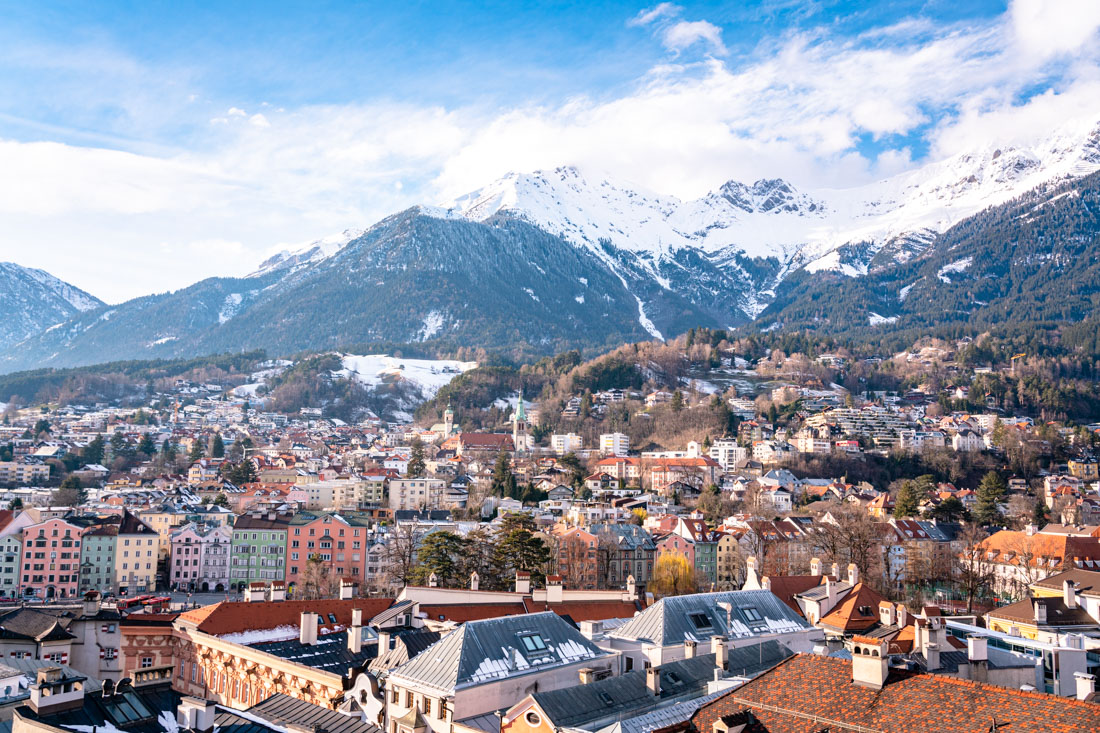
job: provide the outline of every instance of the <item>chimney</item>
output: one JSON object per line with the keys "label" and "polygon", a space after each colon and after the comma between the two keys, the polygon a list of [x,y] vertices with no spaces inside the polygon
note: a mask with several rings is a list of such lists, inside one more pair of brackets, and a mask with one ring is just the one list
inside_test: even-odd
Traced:
{"label": "chimney", "polygon": [[579,627],[582,634],[584,636],[590,640],[602,632],[602,621],[596,620],[588,620],[579,622]]}
{"label": "chimney", "polygon": [[479,591],[479,584],[480,580],[479,575],[476,571],[471,574],[470,578],[470,582],[469,586],[472,591]]}
{"label": "chimney", "polygon": [[750,580],[754,586],[759,584],[756,573],[756,556],[750,556],[746,558],[746,585],[748,585]]}
{"label": "chimney", "polygon": [[715,657],[715,665],[716,669],[726,670],[728,659],[728,652],[727,641],[725,637],[716,635],[711,637],[711,652]]}
{"label": "chimney", "polygon": [[626,588],[627,596],[626,600],[635,600],[637,597],[637,586],[635,577],[633,575],[629,575],[627,579],[627,584]]}
{"label": "chimney", "polygon": [[880,623],[885,626],[889,626],[895,624],[895,611],[894,604],[888,601],[884,601],[879,604]]}
{"label": "chimney", "polygon": [[351,626],[348,630],[348,647],[350,652],[357,654],[361,652],[363,640],[362,611],[361,609],[356,608],[352,610],[352,619]]}
{"label": "chimney", "polygon": [[592,683],[595,679],[595,671],[591,668],[583,668],[579,670],[579,678],[580,684],[585,685]]}
{"label": "chimney", "polygon": [[353,580],[345,578],[341,580],[339,595],[340,600],[349,600],[353,598],[358,584]]}
{"label": "chimney", "polygon": [[61,668],[56,666],[38,668],[35,682],[29,686],[30,697],[29,702],[30,708],[37,713],[42,714],[77,708],[83,706],[84,696],[83,686],[86,678],[80,675],[67,677]]}
{"label": "chimney", "polygon": [[850,563],[847,568],[848,578],[849,585],[856,586],[859,582],[859,570],[855,563]]}
{"label": "chimney", "polygon": [[378,651],[377,653],[379,656],[391,648],[391,633],[387,630],[378,629]]}
{"label": "chimney", "polygon": [[852,665],[853,683],[875,689],[881,689],[884,685],[889,671],[887,649],[887,643],[883,640],[860,636],[852,636]]}
{"label": "chimney", "polygon": [[436,573],[432,572],[429,577],[428,584],[429,588],[434,588],[438,587],[438,578]]}
{"label": "chimney", "polygon": [[907,607],[903,604],[899,603],[896,607],[897,615],[897,623],[899,627],[903,627],[907,625],[908,621],[908,612]]}
{"label": "chimney", "polygon": [[274,511],[269,511],[267,515],[268,522],[269,521],[275,521],[276,519],[276,512]]}
{"label": "chimney", "polygon": [[546,603],[561,603],[563,600],[563,588],[562,577],[558,575],[555,575],[546,577]]}
{"label": "chimney", "polygon": [[302,612],[300,619],[300,643],[304,645],[316,645],[317,641],[318,621],[318,614],[311,612]]}
{"label": "chimney", "polygon": [[938,670],[940,667],[940,654],[938,644],[934,643],[927,643],[924,648],[924,654],[926,661],[926,668],[929,672]]}
{"label": "chimney", "polygon": [[813,576],[820,576],[822,573],[822,562],[820,558],[815,557],[810,560],[810,574]]}
{"label": "chimney", "polygon": [[531,584],[530,573],[526,571],[517,571],[515,578],[515,593],[525,595],[530,594],[530,586]]}
{"label": "chimney", "polygon": [[697,642],[690,639],[686,639],[684,643],[685,653],[685,659],[691,659],[696,656]]}
{"label": "chimney", "polygon": [[244,592],[244,598],[245,602],[260,602],[264,601],[267,588],[265,584],[257,582],[249,583]]}
{"label": "chimney", "polygon": [[661,692],[660,673],[660,667],[650,667],[646,669],[646,686],[650,694],[654,697],[659,697]]}
{"label": "chimney", "polygon": [[269,597],[272,602],[278,602],[285,601],[286,595],[286,586],[284,582],[280,581],[274,581],[270,583],[269,590]]}
{"label": "chimney", "polygon": [[1077,606],[1075,591],[1075,585],[1073,581],[1067,579],[1063,581],[1063,586],[1064,604],[1069,609],[1075,609]]}
{"label": "chimney", "polygon": [[826,576],[826,596],[828,607],[822,610],[822,617],[826,614],[835,606],[837,593],[835,585],[831,576]]}
{"label": "chimney", "polygon": [[83,615],[86,617],[93,617],[98,614],[101,606],[100,601],[100,596],[99,592],[94,590],[86,593],[84,597],[83,606]]}
{"label": "chimney", "polygon": [[988,661],[988,643],[986,637],[972,636],[967,639],[968,647],[968,658],[970,662],[981,661]]}
{"label": "chimney", "polygon": [[834,562],[831,567],[831,575],[839,581],[840,575],[840,567],[838,563]]}
{"label": "chimney", "polygon": [[1040,600],[1036,599],[1034,602],[1034,617],[1037,624],[1044,625],[1047,623],[1047,612],[1046,605]]}
{"label": "chimney", "polygon": [[187,696],[181,698],[177,710],[177,723],[180,729],[188,730],[197,733],[210,733],[214,730],[215,702]]}
{"label": "chimney", "polygon": [[1076,685],[1076,700],[1085,700],[1095,692],[1095,675],[1079,671],[1074,673]]}

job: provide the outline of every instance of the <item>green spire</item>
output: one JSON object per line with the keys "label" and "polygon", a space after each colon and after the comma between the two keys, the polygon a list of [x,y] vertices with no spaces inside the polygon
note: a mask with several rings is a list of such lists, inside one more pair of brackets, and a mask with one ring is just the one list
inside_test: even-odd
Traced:
{"label": "green spire", "polygon": [[519,422],[520,421],[526,422],[526,416],[524,407],[523,390],[521,389],[519,393],[519,398],[517,408],[515,412],[515,421]]}

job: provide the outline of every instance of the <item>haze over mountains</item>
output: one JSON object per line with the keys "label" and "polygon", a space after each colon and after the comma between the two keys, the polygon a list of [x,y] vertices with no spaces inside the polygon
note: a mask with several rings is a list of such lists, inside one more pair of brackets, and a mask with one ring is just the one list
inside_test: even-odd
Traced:
{"label": "haze over mountains", "polygon": [[569,167],[505,177],[443,206],[410,208],[361,231],[353,229],[269,259],[247,278],[210,278],[187,288],[109,306],[43,273],[0,265],[3,325],[0,331],[0,371],[86,364],[119,359],[169,357],[258,348],[280,353],[363,344],[425,343],[526,349],[543,353],[576,346],[594,348],[680,333],[691,326],[849,329],[924,326],[937,322],[935,297],[957,305],[946,319],[982,321],[1002,312],[998,300],[1027,286],[1030,297],[1065,284],[1078,300],[1042,297],[1011,311],[1013,319],[1080,318],[1091,314],[1100,288],[1080,278],[1097,261],[1097,175],[1100,165],[1100,127],[1095,120],[1067,125],[1025,145],[991,142],[979,149],[859,188],[803,190],[782,179],[727,183],[693,202],[652,194]]}

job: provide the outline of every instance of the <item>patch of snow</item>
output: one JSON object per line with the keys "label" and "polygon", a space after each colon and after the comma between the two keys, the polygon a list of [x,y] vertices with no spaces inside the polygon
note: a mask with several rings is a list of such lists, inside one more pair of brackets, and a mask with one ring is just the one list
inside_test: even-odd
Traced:
{"label": "patch of snow", "polygon": [[585,296],[583,294],[581,295],[575,296],[574,300],[579,304],[584,304],[585,300]]}
{"label": "patch of snow", "polygon": [[264,642],[283,641],[300,638],[300,628],[296,625],[282,625],[274,628],[244,631],[221,635],[220,639],[233,643],[245,645]]}
{"label": "patch of snow", "polygon": [[338,234],[330,235],[302,246],[290,249],[283,249],[263,262],[256,271],[246,277],[259,277],[281,270],[294,271],[303,267],[329,258],[338,253],[351,242],[364,234],[366,230],[350,228]]}
{"label": "patch of snow", "polygon": [[583,285],[586,287],[588,286],[588,279],[584,277],[578,277],[578,281]]}
{"label": "patch of snow", "polygon": [[167,336],[154,340],[147,345],[152,346],[161,345],[173,341],[178,340],[178,337],[174,336]]}
{"label": "patch of snow", "polygon": [[224,324],[233,318],[238,312],[244,297],[241,293],[232,293],[227,295],[218,316],[219,324]]}
{"label": "patch of snow", "polygon": [[869,318],[869,325],[876,326],[876,325],[891,324],[897,321],[899,317],[895,316],[886,317],[870,311]]}
{"label": "patch of snow", "polygon": [[914,287],[915,283],[903,287],[899,290],[898,297],[899,301],[904,301],[910,291]]}
{"label": "patch of snow", "polygon": [[937,273],[937,278],[943,282],[949,284],[953,281],[947,276],[950,274],[962,273],[972,265],[972,257],[966,257],[961,259],[940,268]]}
{"label": "patch of snow", "polygon": [[531,288],[522,288],[531,298],[537,302],[541,302],[538,296],[534,292]]}
{"label": "patch of snow", "polygon": [[442,329],[444,322],[444,316],[441,312],[433,310],[424,317],[422,327],[417,336],[419,341],[424,341],[430,338],[436,334]]}
{"label": "patch of snow", "polygon": [[648,317],[645,312],[644,305],[640,297],[636,295],[634,295],[638,305],[639,322],[646,331],[657,340],[664,341],[664,338],[662,334]]}
{"label": "patch of snow", "polygon": [[419,386],[426,395],[431,396],[461,373],[477,367],[477,362],[465,362],[453,360],[434,360],[398,358],[383,354],[361,355],[341,355],[343,369],[335,375],[347,378],[354,378],[366,386],[375,387],[387,381],[403,380]]}

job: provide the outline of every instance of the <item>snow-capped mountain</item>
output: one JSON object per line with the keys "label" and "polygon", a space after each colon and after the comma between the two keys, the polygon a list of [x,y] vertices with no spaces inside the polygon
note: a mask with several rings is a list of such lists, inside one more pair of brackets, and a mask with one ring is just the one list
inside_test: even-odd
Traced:
{"label": "snow-capped mountain", "polygon": [[318,262],[333,256],[353,240],[361,236],[365,230],[350,228],[339,233],[327,236],[296,249],[284,249],[264,261],[249,277],[260,277],[279,271],[294,271],[312,263]]}
{"label": "snow-capped mountain", "polygon": [[65,321],[77,314],[103,305],[97,298],[41,270],[23,267],[9,262],[0,262],[0,348],[7,347],[54,325]]}
{"label": "snow-capped mountain", "polygon": [[[515,216],[610,259],[602,243],[636,256],[664,287],[675,287],[660,276],[661,262],[672,259],[678,250],[693,249],[710,258],[778,259],[780,276],[801,267],[838,270],[849,275],[865,274],[873,258],[885,247],[888,261],[902,261],[923,251],[937,235],[964,218],[1052,181],[1085,175],[1100,168],[1100,124],[1071,122],[1040,140],[1012,145],[991,142],[982,148],[874,183],[854,188],[801,191],[781,178],[747,184],[732,180],[700,199],[685,202],[600,178],[588,178],[573,166],[527,174],[511,174],[433,211],[481,222],[495,215]],[[776,283],[765,282],[749,295],[749,301],[762,302]]]}

